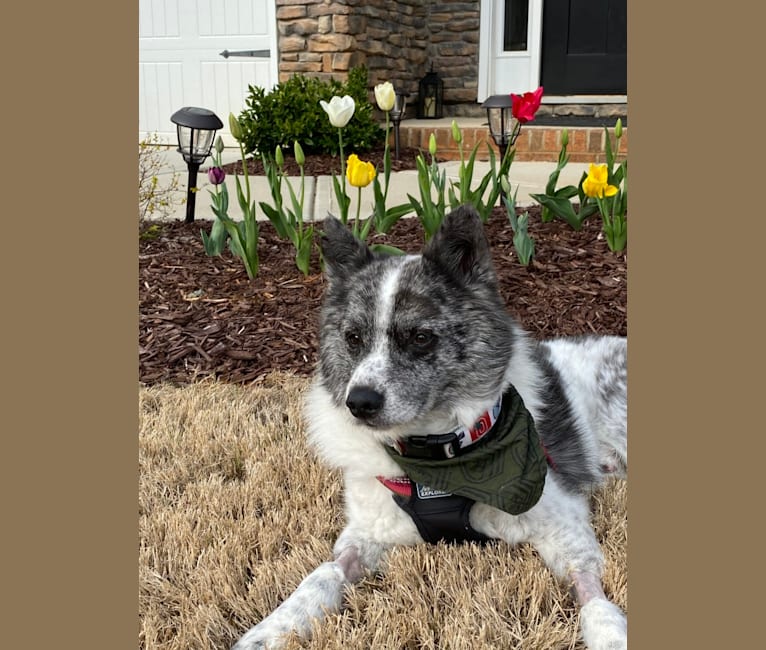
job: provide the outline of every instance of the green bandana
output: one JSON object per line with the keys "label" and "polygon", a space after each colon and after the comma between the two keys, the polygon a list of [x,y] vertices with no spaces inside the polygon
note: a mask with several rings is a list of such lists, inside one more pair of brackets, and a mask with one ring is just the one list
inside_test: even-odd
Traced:
{"label": "green bandana", "polygon": [[511,385],[503,395],[501,412],[489,438],[467,452],[453,458],[438,460],[415,458],[403,456],[390,446],[384,446],[388,453],[412,481],[434,489],[463,496],[495,507],[514,515],[525,512],[535,505],[542,493],[547,469],[546,457],[535,428],[533,419],[516,390]]}

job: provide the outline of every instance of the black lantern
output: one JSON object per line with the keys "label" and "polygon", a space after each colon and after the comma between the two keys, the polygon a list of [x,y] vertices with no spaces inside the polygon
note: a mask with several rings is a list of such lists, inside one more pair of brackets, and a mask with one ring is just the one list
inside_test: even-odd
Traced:
{"label": "black lantern", "polygon": [[505,158],[508,147],[513,145],[521,129],[521,124],[512,114],[512,100],[510,94],[490,96],[481,106],[487,110],[488,121],[490,132],[494,141],[500,150],[501,160]]}
{"label": "black lantern", "polygon": [[187,197],[186,223],[193,223],[194,217],[197,173],[202,162],[206,159],[210,152],[216,130],[221,129],[224,123],[211,111],[203,108],[191,107],[184,107],[173,114],[170,119],[177,127],[178,150],[187,164],[189,171]]}
{"label": "black lantern", "polygon": [[400,122],[404,117],[406,110],[406,105],[409,94],[401,91],[396,91],[395,96],[395,101],[394,106],[390,112],[390,117],[394,125],[395,147],[395,158],[399,161],[400,155]]}
{"label": "black lantern", "polygon": [[444,84],[436,72],[432,68],[419,83],[419,91],[417,117],[419,119],[438,119],[442,117],[443,113],[443,94]]}

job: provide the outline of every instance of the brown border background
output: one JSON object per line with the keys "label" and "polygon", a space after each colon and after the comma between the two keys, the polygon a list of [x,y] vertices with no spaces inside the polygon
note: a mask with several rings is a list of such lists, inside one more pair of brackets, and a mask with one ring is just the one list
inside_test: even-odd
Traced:
{"label": "brown border background", "polygon": [[[5,19],[3,115],[6,134],[3,236],[4,431],[3,470],[6,609],[4,647],[135,648],[137,637],[137,348],[135,190],[137,103],[138,4],[82,2],[61,5],[16,5]],[[629,555],[631,643],[633,648],[744,648],[760,626],[762,537],[754,530],[761,520],[762,415],[753,412],[763,401],[759,363],[763,358],[761,301],[763,228],[761,151],[764,131],[760,113],[762,19],[747,15],[740,1],[707,13],[700,5],[629,1],[629,66],[631,219],[629,301],[631,466]]]}
{"label": "brown border background", "polygon": [[754,533],[763,518],[761,472],[764,426],[752,410],[765,400],[759,393],[764,384],[758,362],[763,360],[762,277],[764,212],[754,206],[763,189],[763,130],[758,99],[762,64],[762,18],[755,18],[745,2],[726,3],[709,12],[699,4],[639,1],[628,5],[631,198],[628,334],[630,363],[629,414],[631,452],[629,564],[630,641],[635,648],[742,648],[763,645],[752,641],[762,637],[762,536]]}
{"label": "brown border background", "polygon": [[4,606],[2,647],[135,648],[137,644],[137,332],[138,316],[136,215],[138,3],[79,2],[14,4],[4,15],[2,92],[4,145],[3,250],[3,477]]}

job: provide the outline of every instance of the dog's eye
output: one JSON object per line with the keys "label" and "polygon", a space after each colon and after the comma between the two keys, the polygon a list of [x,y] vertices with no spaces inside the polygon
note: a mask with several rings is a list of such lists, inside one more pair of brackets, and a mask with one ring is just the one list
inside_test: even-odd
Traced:
{"label": "dog's eye", "polygon": [[417,330],[411,334],[410,342],[417,348],[423,350],[430,348],[435,341],[435,334],[429,330]]}
{"label": "dog's eye", "polygon": [[362,347],[363,341],[361,335],[355,330],[350,330],[345,333],[345,339],[349,349],[353,350],[357,350]]}

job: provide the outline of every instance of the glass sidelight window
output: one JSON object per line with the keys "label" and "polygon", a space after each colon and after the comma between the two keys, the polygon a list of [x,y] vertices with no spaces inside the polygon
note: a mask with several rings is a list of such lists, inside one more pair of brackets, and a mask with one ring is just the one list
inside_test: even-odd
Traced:
{"label": "glass sidelight window", "polygon": [[529,9],[529,0],[505,0],[503,50],[506,51],[523,51],[527,50],[528,19]]}

